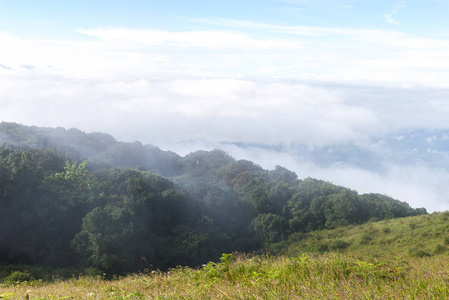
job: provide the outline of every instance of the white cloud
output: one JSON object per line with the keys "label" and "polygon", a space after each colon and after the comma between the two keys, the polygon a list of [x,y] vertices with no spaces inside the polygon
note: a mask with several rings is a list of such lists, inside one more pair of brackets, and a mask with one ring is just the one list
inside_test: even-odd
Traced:
{"label": "white cloud", "polygon": [[78,33],[90,35],[97,37],[106,42],[121,43],[132,43],[143,44],[153,46],[180,47],[216,48],[220,49],[235,48],[246,50],[263,49],[273,49],[294,50],[302,48],[301,44],[295,41],[278,39],[274,40],[264,39],[255,39],[241,33],[230,31],[201,31],[173,32],[157,30],[137,30],[122,28],[97,28],[89,30],[81,29],[77,30]]}
{"label": "white cloud", "polygon": [[[0,52],[1,64],[9,68],[0,68],[1,118],[9,120],[15,119],[28,123],[33,120],[56,126],[79,126],[79,116],[57,118],[67,112],[78,112],[99,130],[112,128],[113,121],[97,116],[100,111],[111,119],[124,121],[136,127],[140,124],[147,124],[148,115],[155,120],[179,118],[195,132],[207,128],[202,135],[213,139],[279,143],[302,142],[313,145],[364,139],[406,126],[447,126],[447,105],[445,88],[423,91],[414,87],[418,84],[447,87],[447,82],[442,74],[449,71],[449,41],[413,37],[396,32],[313,27],[290,27],[232,20],[215,19],[210,21],[237,28],[264,30],[260,31],[210,31],[185,33],[117,28],[98,28],[79,32],[100,37],[97,41],[24,40],[4,33]],[[192,139],[198,136],[184,132],[179,135],[168,130],[163,133],[177,138]],[[41,118],[32,110],[47,106],[44,115],[51,111],[56,117]],[[274,31],[288,33],[280,39],[270,34]],[[155,133],[149,133],[147,141],[160,140]],[[408,87],[384,89],[382,85]],[[102,122],[112,125],[102,127]],[[335,85],[325,86],[326,81]],[[34,68],[22,68],[25,64]]]}
{"label": "white cloud", "polygon": [[444,74],[449,73],[449,41],[442,39],[433,39],[410,36],[399,32],[388,31],[298,26],[283,26],[244,21],[223,19],[195,20],[204,24],[226,27],[233,30],[211,30],[184,32],[173,32],[147,29],[141,30],[118,28],[79,29],[78,33],[98,37],[93,41],[24,40],[4,33],[0,50],[0,64],[15,69],[25,65],[32,66],[42,72],[75,78],[112,79],[167,78],[265,78],[315,80],[341,82],[376,82],[382,84],[407,84],[435,86],[448,86]]}
{"label": "white cloud", "polygon": [[391,24],[397,25],[401,24],[399,23],[393,19],[393,17],[389,14],[385,14],[384,16],[387,22]]}
{"label": "white cloud", "polygon": [[396,3],[392,10],[389,14],[385,14],[384,17],[385,17],[387,22],[391,24],[398,25],[400,25],[400,23],[393,19],[394,16],[399,13],[404,9],[405,9],[407,2],[405,1],[400,1]]}
{"label": "white cloud", "polygon": [[391,13],[393,14],[397,14],[402,11],[402,10],[406,8],[407,5],[407,1],[404,0],[400,0],[402,1],[397,2],[393,9]]}
{"label": "white cloud", "polygon": [[[0,80],[0,120],[40,126],[78,127],[83,130],[109,132],[124,142],[137,140],[182,152],[219,146],[224,142],[260,143],[272,145],[283,144],[287,150],[289,145],[302,144],[312,147],[342,143],[369,143],[371,138],[406,128],[449,128],[448,106],[449,41],[442,39],[431,39],[407,35],[396,31],[387,31],[297,26],[283,26],[234,20],[213,19],[201,21],[232,29],[183,32],[113,28],[82,29],[77,32],[99,39],[83,41],[27,40],[0,32]],[[245,155],[263,165],[282,164],[304,177],[313,176],[365,191],[385,193],[420,206],[418,197],[429,195],[435,209],[440,207],[437,199],[448,195],[440,180],[433,177],[430,169],[416,166],[391,168],[384,174],[346,168],[323,169],[298,160],[288,153],[250,151],[228,147],[237,158]],[[444,171],[436,171],[441,180],[448,178]],[[428,181],[419,175],[430,176]]]}
{"label": "white cloud", "polygon": [[309,85],[287,81],[271,82],[243,79],[164,79],[108,80],[64,78],[59,75],[40,73],[39,69],[23,70],[7,70],[0,72],[0,119],[49,126],[81,127],[81,129],[111,132],[122,140],[140,140],[146,143],[159,143],[204,139],[213,142],[243,142],[277,144],[303,143],[312,147],[347,142],[366,142],[391,130],[412,127],[442,128],[449,125],[446,112],[437,105],[431,106],[429,102],[436,103],[446,101],[447,93],[441,91],[434,96],[430,93],[424,93],[427,98],[421,98],[419,89],[379,89],[375,87],[336,85]]}
{"label": "white cloud", "polygon": [[382,174],[360,169],[343,167],[344,168],[325,169],[312,166],[308,171],[316,177],[325,179],[339,185],[350,187],[356,190],[360,193],[376,193],[385,194],[396,199],[407,202],[413,207],[424,207],[431,212],[436,211],[443,211],[448,209],[449,204],[446,200],[449,195],[449,191],[445,186],[445,182],[449,179],[449,175],[446,171],[438,170],[423,166],[408,166],[390,165],[385,173]]}
{"label": "white cloud", "polygon": [[[340,92],[325,88],[313,87],[302,84],[280,83],[269,83],[245,80],[227,79],[156,80],[114,81],[104,81],[88,79],[70,79],[54,75],[45,75],[36,70],[29,70],[20,72],[8,71],[0,75],[0,104],[3,108],[0,112],[0,119],[49,126],[80,127],[103,131],[118,130],[113,127],[125,124],[124,130],[135,132],[143,142],[161,143],[166,140],[177,141],[193,140],[199,138],[215,141],[265,142],[273,144],[299,142],[313,145],[356,140],[374,134],[382,127],[378,118],[369,109],[348,105]],[[20,77],[24,72],[30,72],[34,76]],[[128,140],[127,135],[122,135],[117,138]],[[19,76],[20,80],[9,75]],[[159,125],[169,123],[169,126]]]}
{"label": "white cloud", "polygon": [[[219,145],[202,145],[208,149],[213,149],[219,147],[236,157],[255,161],[264,168],[269,169],[274,169],[275,165],[280,165],[288,168],[296,173],[300,179],[310,177],[316,178],[328,181],[334,184],[350,188],[360,193],[374,193],[383,194],[408,203],[415,208],[425,207],[430,212],[448,210],[449,203],[446,201],[449,197],[449,191],[446,184],[449,179],[449,172],[442,170],[438,170],[422,165],[405,165],[389,164],[383,173],[370,171],[355,167],[344,166],[320,167],[291,153],[264,149],[253,147],[242,148],[234,145]],[[182,154],[182,147],[178,149]],[[185,155],[189,151],[184,151]]]}

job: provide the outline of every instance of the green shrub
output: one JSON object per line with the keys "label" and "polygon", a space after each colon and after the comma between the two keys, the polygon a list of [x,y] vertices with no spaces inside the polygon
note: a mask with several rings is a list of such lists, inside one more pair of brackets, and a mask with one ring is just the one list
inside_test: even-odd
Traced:
{"label": "green shrub", "polygon": [[291,234],[288,239],[291,243],[295,242],[299,242],[304,239],[307,238],[307,234],[298,232]]}
{"label": "green shrub", "polygon": [[391,228],[389,227],[385,227],[381,230],[385,233],[389,233],[391,230]]}
{"label": "green shrub", "polygon": [[19,284],[23,282],[26,282],[34,280],[34,278],[29,271],[14,271],[4,279],[3,283],[7,285],[10,285]]}
{"label": "green shrub", "polygon": [[360,245],[364,245],[369,244],[372,240],[373,238],[370,232],[364,231],[360,239],[359,243]]}
{"label": "green shrub", "polygon": [[314,243],[311,248],[312,248],[312,251],[315,252],[323,253],[324,252],[329,251],[329,246],[327,242],[323,241],[318,241]]}
{"label": "green shrub", "polygon": [[410,255],[416,257],[420,258],[425,257],[430,257],[431,255],[430,253],[422,249],[417,250],[415,249],[410,249],[409,252]]}
{"label": "green shrub", "polygon": [[329,249],[332,250],[339,250],[346,249],[349,245],[350,247],[350,243],[339,239],[337,239],[329,244]]}
{"label": "green shrub", "polygon": [[445,252],[447,250],[446,246],[439,244],[435,246],[434,253],[438,254],[441,253]]}
{"label": "green shrub", "polygon": [[449,237],[446,236],[443,241],[444,246],[445,245],[449,245]]}

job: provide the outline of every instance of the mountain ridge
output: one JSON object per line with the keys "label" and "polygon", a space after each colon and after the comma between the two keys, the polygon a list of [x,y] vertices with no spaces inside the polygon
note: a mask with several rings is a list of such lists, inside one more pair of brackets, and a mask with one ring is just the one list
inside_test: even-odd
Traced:
{"label": "mountain ridge", "polygon": [[209,260],[217,260],[222,253],[235,251],[252,252],[263,248],[266,243],[275,243],[286,240],[292,233],[305,233],[319,229],[330,229],[352,224],[361,224],[374,219],[380,220],[426,214],[425,208],[412,208],[408,204],[380,194],[360,194],[356,191],[321,180],[311,178],[299,179],[296,173],[277,165],[274,170],[266,170],[249,160],[237,160],[222,150],[205,151],[200,150],[181,157],[175,153],[137,142],[131,143],[118,142],[109,135],[98,133],[88,134],[76,129],[53,129],[23,126],[18,124],[0,123],[0,130],[4,139],[0,150],[0,259],[9,263],[46,264],[57,266],[75,266],[93,267],[113,275],[140,269],[142,256],[155,267],[167,268],[179,265],[197,266]]}

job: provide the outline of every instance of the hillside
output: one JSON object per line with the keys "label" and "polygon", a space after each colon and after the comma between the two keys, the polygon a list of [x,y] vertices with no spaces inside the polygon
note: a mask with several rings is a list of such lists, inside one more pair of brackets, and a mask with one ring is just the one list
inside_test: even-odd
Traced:
{"label": "hillside", "polygon": [[423,208],[413,209],[406,203],[378,194],[359,194],[355,191],[320,180],[311,178],[299,179],[295,173],[279,165],[273,170],[265,170],[251,161],[237,160],[220,150],[194,152],[182,157],[172,152],[159,150],[156,146],[119,142],[107,134],[82,132],[76,129],[30,127],[12,123],[2,122],[0,128],[3,143],[0,148],[0,261],[6,264],[26,264],[68,268],[90,268],[113,275],[139,271],[150,265],[155,268],[165,269],[179,265],[197,266],[211,260],[217,261],[221,254],[236,251],[251,253],[272,244],[284,241],[293,234],[303,234],[319,229],[331,229],[352,224],[362,224],[371,220],[381,220],[426,214]]}
{"label": "hillside", "polygon": [[108,134],[95,132],[91,133],[86,133],[75,128],[66,129],[61,127],[55,128],[47,128],[32,126],[26,126],[15,123],[2,122],[0,125],[0,143],[16,147],[23,150],[32,149],[55,149],[62,153],[68,158],[72,160],[81,161],[88,160],[98,168],[107,167],[137,168],[141,170],[153,171],[164,176],[170,176],[178,174],[182,171],[182,166],[179,165],[180,156],[170,151],[163,151],[152,145],[143,145],[139,142],[131,143],[120,142]]}
{"label": "hillside", "polygon": [[356,226],[349,226],[328,230],[313,231],[306,233],[298,233],[292,234],[289,238],[282,242],[271,246],[278,251],[290,255],[294,255],[305,252],[318,253],[323,253],[329,251],[337,251],[355,256],[392,258],[399,257],[427,257],[448,252],[449,248],[449,212],[443,212],[419,216],[387,220],[376,222],[370,222]]}
{"label": "hillside", "polygon": [[[447,299],[449,295],[447,260],[448,228],[449,212],[444,212],[365,224],[311,232],[299,242],[289,245],[289,256],[229,254],[223,254],[218,263],[209,262],[198,268],[178,267],[165,272],[149,269],[145,273],[107,280],[101,277],[79,277],[63,281],[57,280],[49,283],[33,280],[27,282],[19,281],[6,283],[0,287],[0,297],[7,299],[23,299],[27,294],[30,299],[90,299],[94,297],[100,299],[301,299]],[[317,245],[317,240],[321,246],[327,245],[325,253],[318,253],[311,249]]]}

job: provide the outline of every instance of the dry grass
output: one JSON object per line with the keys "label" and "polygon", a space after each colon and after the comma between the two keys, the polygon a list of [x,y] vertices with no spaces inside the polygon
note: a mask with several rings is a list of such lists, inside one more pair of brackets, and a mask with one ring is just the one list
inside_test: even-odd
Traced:
{"label": "dry grass", "polygon": [[335,253],[327,254],[308,257],[304,255],[296,258],[279,257],[267,258],[263,257],[227,256],[218,264],[210,263],[201,269],[179,268],[164,273],[160,272],[144,275],[134,275],[113,280],[104,280],[100,278],[84,277],[46,284],[38,283],[22,283],[14,286],[0,287],[0,299],[25,299],[26,295],[31,299],[445,299],[449,298],[449,269],[446,254],[420,258],[411,258],[408,262],[394,259],[387,261],[361,261],[351,256]]}
{"label": "dry grass", "polygon": [[449,212],[395,219],[388,220],[377,222],[371,222],[356,226],[343,227],[331,230],[324,230],[305,233],[293,234],[288,240],[272,246],[272,252],[283,253],[290,256],[305,252],[309,252],[313,253],[326,251],[335,250],[356,256],[361,255],[367,257],[412,257],[429,256],[444,253],[449,253]]}
{"label": "dry grass", "polygon": [[[106,280],[100,277],[82,277],[45,283],[38,281],[17,283],[9,286],[0,286],[0,299],[28,299],[36,300],[51,299],[449,299],[449,212],[422,216],[392,220],[291,236],[290,243],[284,245],[289,255],[272,257],[237,255],[223,255],[220,263],[210,263],[198,269],[181,267],[165,272],[155,272],[143,275],[132,275],[112,280]],[[306,254],[320,248],[337,251],[321,254]]]}

